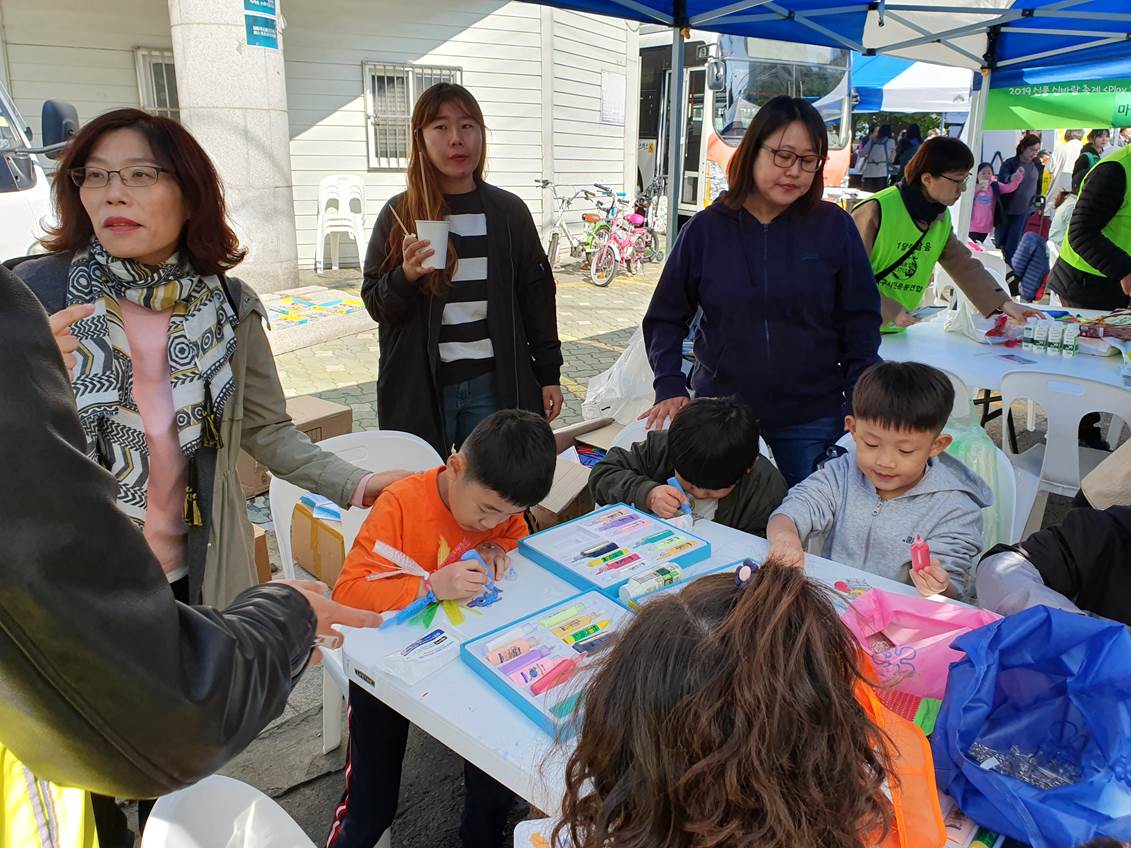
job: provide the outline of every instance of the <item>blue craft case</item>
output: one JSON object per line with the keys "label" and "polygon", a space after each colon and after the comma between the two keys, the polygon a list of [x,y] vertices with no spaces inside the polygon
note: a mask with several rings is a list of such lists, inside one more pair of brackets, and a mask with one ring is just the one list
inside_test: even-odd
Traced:
{"label": "blue craft case", "polygon": [[[575,735],[577,728],[571,716],[559,719],[539,709],[515,689],[510,680],[497,672],[496,668],[480,656],[479,650],[507,631],[517,628],[530,621],[551,615],[556,610],[563,610],[580,601],[587,599],[591,607],[596,600],[611,615],[617,615],[616,626],[609,632],[618,632],[627,621],[628,611],[600,592],[586,591],[569,597],[503,625],[474,639],[464,642],[460,648],[461,658],[468,667],[547,734],[558,739],[569,739]],[[549,691],[557,693],[551,699],[559,703],[578,690],[588,676],[584,672],[576,675],[568,683]],[[577,658],[582,658],[583,654],[577,653]]]}
{"label": "blue craft case", "polygon": [[668,527],[691,540],[698,542],[700,546],[691,551],[667,561],[686,568],[710,558],[711,554],[710,542],[694,534],[676,527],[657,517],[622,503],[609,505],[577,518],[527,537],[520,541],[518,551],[521,555],[583,591],[598,591],[619,604],[619,589],[634,574],[630,573],[620,580],[607,586],[592,581],[566,564],[535,548],[538,539],[557,533],[568,527],[586,522],[604,513],[619,509],[627,510],[664,527]]}

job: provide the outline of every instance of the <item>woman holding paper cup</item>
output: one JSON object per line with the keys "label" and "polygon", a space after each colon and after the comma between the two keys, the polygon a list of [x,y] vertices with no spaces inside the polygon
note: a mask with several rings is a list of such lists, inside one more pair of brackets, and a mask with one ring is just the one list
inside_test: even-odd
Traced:
{"label": "woman holding paper cup", "polygon": [[953,232],[949,208],[957,202],[967,185],[975,160],[969,148],[958,139],[939,136],[923,143],[905,167],[903,180],[855,206],[852,214],[869,257],[880,293],[885,332],[896,332],[919,321],[915,314],[937,265],[941,265],[983,316],[999,311],[1018,321],[1038,312],[1015,303]]}
{"label": "woman holding paper cup", "polygon": [[411,117],[411,148],[406,191],[390,199],[379,216],[367,249],[362,297],[379,328],[378,420],[382,428],[415,433],[445,455],[461,444],[477,423],[499,409],[519,408],[537,412],[551,421],[561,412],[562,396],[559,381],[562,359],[557,330],[554,281],[531,214],[521,198],[484,182],[486,130],[480,105],[464,87],[442,82],[422,93]]}

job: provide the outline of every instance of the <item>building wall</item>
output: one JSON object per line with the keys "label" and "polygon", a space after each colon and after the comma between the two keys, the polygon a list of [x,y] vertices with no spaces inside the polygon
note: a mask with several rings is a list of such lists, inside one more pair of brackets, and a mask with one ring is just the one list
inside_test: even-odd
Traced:
{"label": "building wall", "polygon": [[167,2],[157,0],[0,0],[9,89],[17,107],[34,133],[35,141],[40,139],[40,112],[44,99],[61,99],[75,104],[82,122],[115,107],[140,105],[134,51],[137,47],[171,49],[172,45]]}
{"label": "building wall", "polygon": [[[386,0],[286,0],[283,38],[299,267],[314,266],[318,184],[326,175],[363,174],[366,185],[366,227],[371,228],[384,202],[404,188],[404,172],[368,169],[363,67],[365,61],[456,66],[463,69],[463,81],[481,103],[489,129],[488,180],[523,197],[537,223],[547,228],[553,221],[552,197],[534,184],[544,176],[557,181],[565,193],[596,181],[633,191],[638,87],[636,31],[623,21],[504,0],[416,0],[411,4]],[[159,0],[0,0],[0,17],[9,91],[38,140],[40,107],[46,98],[73,102],[84,122],[111,108],[139,104],[134,48],[172,49],[167,2]],[[602,68],[625,76],[625,126],[600,122]],[[356,249],[346,237],[341,243],[343,264],[358,264]]]}
{"label": "building wall", "polygon": [[[534,4],[488,0],[419,0],[411,5],[387,3],[377,12],[371,0],[337,0],[332,5],[316,0],[287,0],[285,50],[291,135],[291,157],[300,266],[314,264],[319,180],[337,173],[361,173],[366,180],[366,226],[371,228],[386,201],[405,187],[403,171],[368,169],[363,70],[366,61],[462,67],[464,83],[480,101],[488,127],[488,181],[523,197],[536,221],[545,225],[553,207],[535,181],[545,176],[568,183],[606,181],[618,186],[624,182],[625,127],[598,125],[600,71],[585,71],[582,66],[592,59],[625,68],[627,45],[624,22],[544,9]],[[342,239],[342,264],[357,262],[351,242]],[[589,29],[595,29],[600,51],[584,45]],[[552,56],[547,56],[544,45],[552,45]],[[571,104],[562,110],[560,97]]]}

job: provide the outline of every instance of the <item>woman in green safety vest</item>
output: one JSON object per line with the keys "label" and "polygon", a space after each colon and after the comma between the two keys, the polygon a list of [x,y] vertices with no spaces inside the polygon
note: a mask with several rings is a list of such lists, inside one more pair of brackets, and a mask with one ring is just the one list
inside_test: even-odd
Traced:
{"label": "woman in green safety vest", "polygon": [[857,205],[852,213],[869,257],[880,292],[885,333],[898,331],[919,321],[914,315],[937,264],[941,265],[984,317],[999,311],[1018,321],[1036,312],[1013,301],[953,232],[949,209],[959,198],[967,184],[975,161],[970,149],[958,139],[939,136],[923,143],[905,168],[903,180]]}
{"label": "woman in green safety vest", "polygon": [[1083,178],[1076,206],[1072,214],[1060,254],[1050,276],[1050,287],[1059,294],[1064,304],[1072,307],[1110,310],[1127,306],[1131,295],[1131,145],[1126,145],[1096,164]]}

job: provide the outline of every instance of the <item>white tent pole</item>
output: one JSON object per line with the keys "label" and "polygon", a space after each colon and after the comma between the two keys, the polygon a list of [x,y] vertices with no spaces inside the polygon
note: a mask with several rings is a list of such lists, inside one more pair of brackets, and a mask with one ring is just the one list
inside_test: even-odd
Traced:
{"label": "white tent pole", "polygon": [[634,0],[610,0],[615,4],[639,13],[649,19],[665,24],[671,24],[673,20],[671,16],[647,6]]}
{"label": "white tent pole", "polygon": [[[966,126],[966,143],[974,154],[975,170],[981,160],[982,137],[991,78],[991,73],[988,68],[982,70],[982,81],[980,89],[973,94],[969,116]],[[965,244],[969,231],[969,227],[972,214],[975,185],[967,188],[961,195],[956,232],[960,242]],[[976,184],[976,172],[971,180]]]}
{"label": "white tent pole", "polygon": [[690,22],[691,27],[697,27],[707,23],[712,22],[749,9],[764,5],[771,0],[742,0],[742,2],[737,2],[727,6],[693,17]]}
{"label": "white tent pole", "polygon": [[669,106],[668,173],[667,193],[668,197],[667,250],[669,256],[675,242],[678,226],[679,205],[681,193],[680,166],[682,158],[683,105],[685,100],[684,81],[684,63],[685,43],[682,29],[677,26],[673,28],[671,74],[669,88],[670,102]]}
{"label": "white tent pole", "polygon": [[[901,15],[888,11],[887,17],[923,35],[931,35],[930,31]],[[981,57],[955,45],[948,43],[943,43],[942,46],[946,47],[971,60],[980,66],[982,62]]]}

